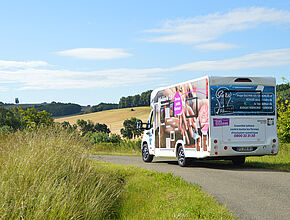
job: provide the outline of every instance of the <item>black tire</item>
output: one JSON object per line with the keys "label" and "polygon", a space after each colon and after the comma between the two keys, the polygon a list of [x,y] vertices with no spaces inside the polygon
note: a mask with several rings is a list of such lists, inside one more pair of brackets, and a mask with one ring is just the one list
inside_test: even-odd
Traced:
{"label": "black tire", "polygon": [[243,156],[239,156],[241,157],[237,157],[232,159],[232,163],[236,166],[242,166],[245,162],[245,157]]}
{"label": "black tire", "polygon": [[177,154],[178,162],[179,166],[184,167],[186,167],[188,164],[189,160],[190,159],[185,157],[185,156],[183,147],[179,147],[178,150]]}
{"label": "black tire", "polygon": [[144,144],[142,148],[142,157],[143,161],[149,163],[147,162],[152,162],[154,156],[149,154],[149,150],[147,144]]}

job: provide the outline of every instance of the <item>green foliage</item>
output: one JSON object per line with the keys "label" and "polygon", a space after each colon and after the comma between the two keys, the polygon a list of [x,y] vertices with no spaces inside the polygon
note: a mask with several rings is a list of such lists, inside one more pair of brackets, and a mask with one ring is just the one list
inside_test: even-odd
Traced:
{"label": "green foliage", "polygon": [[121,135],[113,134],[109,135],[108,133],[101,132],[95,133],[97,132],[91,132],[91,131],[85,134],[87,135],[85,135],[93,144],[106,143],[113,143],[117,144],[121,142],[122,140],[120,136]]}
{"label": "green foliage", "polygon": [[64,129],[71,133],[72,132],[76,131],[77,129],[77,125],[76,124],[72,125],[69,125],[71,124],[67,121],[63,121],[65,122],[60,123],[63,129]]}
{"label": "green foliage", "polygon": [[277,108],[277,112],[278,116],[277,121],[277,133],[280,140],[281,141],[286,142],[290,142],[290,110],[289,101],[287,100],[283,101],[279,101],[279,99],[278,98]]}
{"label": "green foliage", "polygon": [[3,135],[8,134],[14,131],[14,129],[12,127],[5,125],[1,127],[0,128],[0,135]]}
{"label": "green foliage", "polygon": [[108,103],[100,103],[100,104],[93,106],[90,108],[89,107],[88,113],[103,111],[105,110],[118,109],[118,104]]}
{"label": "green foliage", "polygon": [[137,121],[141,120],[134,117],[130,118],[132,119],[128,119],[123,122],[123,127],[120,131],[122,135],[124,138],[128,138],[130,139],[138,137],[142,134],[141,130],[138,130],[137,127]]}
{"label": "green foliage", "polygon": [[[290,100],[290,88],[289,83],[283,83],[285,84],[281,84],[276,86],[277,96],[279,99],[277,100],[277,104],[281,103],[282,101],[285,105],[285,101],[288,100]],[[288,101],[287,106],[290,104]]]}
{"label": "green foliage", "polygon": [[1,181],[0,188],[0,219],[115,219],[118,213],[119,201],[119,197],[123,184],[119,179],[119,175],[108,175],[101,171],[97,171],[92,165],[83,146],[91,145],[75,134],[69,134],[60,128],[50,127],[46,128],[36,129],[31,132],[26,131],[13,133],[6,136],[0,136],[0,177]]}
{"label": "green foliage", "polygon": [[150,98],[152,90],[147,90],[149,91],[144,92],[140,95],[138,94],[134,96],[122,97],[120,99],[119,104],[119,108],[135,107],[142,106],[150,106]]}
{"label": "green foliage", "polygon": [[28,127],[33,128],[34,128],[41,125],[44,126],[49,126],[53,124],[53,119],[51,118],[51,114],[46,112],[47,111],[38,111],[33,107],[31,108],[29,108],[26,110],[21,109],[19,110],[22,116]]}
{"label": "green foliage", "polygon": [[39,111],[43,111],[44,110],[49,113],[53,116],[62,116],[67,115],[76,114],[81,112],[81,106],[77,104],[69,103],[59,103],[53,102],[49,104],[43,104],[35,105],[35,109]]}
{"label": "green foliage", "polygon": [[89,132],[99,132],[110,133],[110,129],[108,128],[106,124],[102,124],[98,123],[95,124],[91,121],[90,120],[86,121],[82,119],[78,119],[77,122],[77,124],[80,128],[82,135],[83,136],[84,136]]}
{"label": "green foliage", "polygon": [[14,129],[12,130],[21,129],[25,126],[25,122],[23,121],[18,108],[14,108],[6,109],[1,105],[0,106],[0,127],[4,126],[8,126],[9,127]]}

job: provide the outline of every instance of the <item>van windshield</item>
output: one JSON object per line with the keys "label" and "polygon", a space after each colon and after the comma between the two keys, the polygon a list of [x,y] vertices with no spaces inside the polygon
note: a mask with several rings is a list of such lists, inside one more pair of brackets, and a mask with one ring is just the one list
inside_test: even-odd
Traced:
{"label": "van windshield", "polygon": [[275,86],[259,86],[253,85],[249,86],[223,85],[216,86],[211,86],[211,115],[275,115]]}

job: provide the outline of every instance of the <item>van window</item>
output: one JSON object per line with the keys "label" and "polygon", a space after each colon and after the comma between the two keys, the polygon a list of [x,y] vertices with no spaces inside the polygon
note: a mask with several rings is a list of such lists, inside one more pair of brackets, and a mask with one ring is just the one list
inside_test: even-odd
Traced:
{"label": "van window", "polygon": [[153,126],[153,112],[152,110],[149,118],[148,123],[151,129]]}
{"label": "van window", "polygon": [[198,98],[196,97],[192,97],[190,98],[186,98],[186,106],[185,104],[186,112],[186,116],[187,118],[196,117],[198,116]]}
{"label": "van window", "polygon": [[165,122],[165,106],[162,106],[160,110],[160,122],[163,123]]}

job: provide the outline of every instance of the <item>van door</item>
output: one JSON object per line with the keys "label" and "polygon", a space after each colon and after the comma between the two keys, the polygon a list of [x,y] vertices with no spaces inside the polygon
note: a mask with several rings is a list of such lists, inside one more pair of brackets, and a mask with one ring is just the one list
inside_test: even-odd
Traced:
{"label": "van door", "polygon": [[152,110],[149,117],[147,124],[148,128],[146,132],[146,133],[149,137],[148,146],[149,148],[149,152],[152,154],[154,154],[155,142],[155,136],[153,124],[154,118],[154,110]]}
{"label": "van door", "polygon": [[160,134],[159,136],[160,132],[160,105],[161,104],[157,103],[155,104],[154,105],[154,123],[153,123],[155,140],[155,148],[159,148],[160,146]]}
{"label": "van door", "polygon": [[170,117],[170,103],[169,101],[165,101],[161,104],[160,113],[160,143],[159,145],[161,149],[167,149],[171,148],[171,143],[170,132],[168,129],[169,126],[166,124],[166,122]]}

